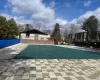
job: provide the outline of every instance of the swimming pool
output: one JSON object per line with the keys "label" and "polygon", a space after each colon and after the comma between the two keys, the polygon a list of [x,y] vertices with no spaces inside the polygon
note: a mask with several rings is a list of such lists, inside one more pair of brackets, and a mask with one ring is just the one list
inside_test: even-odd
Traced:
{"label": "swimming pool", "polygon": [[30,45],[27,47],[17,55],[13,58],[16,59],[100,59],[100,53],[98,52],[86,51],[74,49],[66,48],[58,46],[46,45]]}

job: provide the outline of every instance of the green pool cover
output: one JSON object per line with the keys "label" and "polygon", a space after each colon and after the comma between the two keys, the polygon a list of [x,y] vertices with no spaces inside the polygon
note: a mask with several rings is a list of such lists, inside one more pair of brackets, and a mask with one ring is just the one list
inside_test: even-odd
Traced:
{"label": "green pool cover", "polygon": [[96,52],[86,51],[79,50],[67,48],[57,46],[43,45],[29,45],[29,46],[13,58],[16,59],[100,59],[100,53]]}

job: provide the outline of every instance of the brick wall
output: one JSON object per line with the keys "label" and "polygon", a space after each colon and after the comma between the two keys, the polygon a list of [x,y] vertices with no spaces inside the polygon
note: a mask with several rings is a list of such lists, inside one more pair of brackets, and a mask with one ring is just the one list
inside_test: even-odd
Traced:
{"label": "brick wall", "polygon": [[21,39],[20,42],[23,43],[27,43],[40,44],[54,44],[54,41],[52,40],[37,40],[25,39]]}

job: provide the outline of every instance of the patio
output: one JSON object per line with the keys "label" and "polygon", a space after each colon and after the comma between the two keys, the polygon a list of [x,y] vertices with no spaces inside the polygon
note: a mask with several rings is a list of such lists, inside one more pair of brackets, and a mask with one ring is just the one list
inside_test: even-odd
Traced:
{"label": "patio", "polygon": [[[100,59],[94,59],[96,60],[92,59],[26,59],[28,60],[18,59],[19,60],[11,59],[11,58],[17,54],[26,47],[27,47],[27,44],[23,44],[19,43],[21,44],[14,45],[6,48],[2,50],[0,50],[0,55],[3,57],[0,57],[0,80],[99,80],[100,78]],[[10,49],[11,52],[5,50]],[[10,54],[10,56],[7,55]]]}

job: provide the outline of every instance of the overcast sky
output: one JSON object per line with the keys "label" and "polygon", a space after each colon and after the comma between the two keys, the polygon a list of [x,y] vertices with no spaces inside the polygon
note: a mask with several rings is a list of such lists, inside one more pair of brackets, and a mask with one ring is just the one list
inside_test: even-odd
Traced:
{"label": "overcast sky", "polygon": [[8,19],[13,18],[18,22],[16,23],[25,24],[29,23],[32,24],[40,23],[50,28],[54,24],[58,22],[59,23],[63,26],[67,25],[68,24],[74,23],[75,24],[80,24],[81,21],[87,18],[92,15],[95,15],[100,21],[100,0],[0,0],[0,14],[4,16]]}

